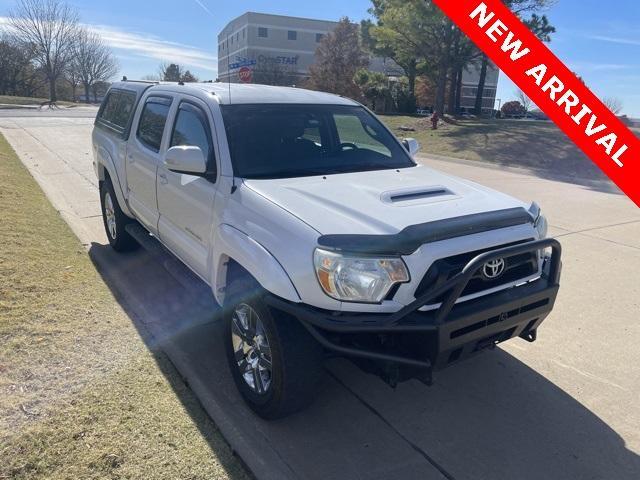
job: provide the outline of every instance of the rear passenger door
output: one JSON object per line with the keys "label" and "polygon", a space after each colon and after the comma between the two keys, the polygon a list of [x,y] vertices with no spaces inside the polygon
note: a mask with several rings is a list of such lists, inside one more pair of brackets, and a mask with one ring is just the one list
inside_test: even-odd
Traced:
{"label": "rear passenger door", "polygon": [[157,229],[159,216],[156,191],[156,180],[158,168],[162,162],[162,158],[165,147],[163,141],[167,127],[167,120],[173,100],[171,96],[152,94],[143,99],[143,104],[130,139],[127,151],[127,181],[129,192],[129,207],[143,225],[153,233],[157,233]]}
{"label": "rear passenger door", "polygon": [[161,164],[158,173],[159,236],[164,244],[196,273],[206,280],[211,227],[213,220],[213,209],[218,171],[214,146],[214,133],[212,129],[212,119],[205,104],[196,98],[186,96],[176,99],[179,103],[169,131],[168,149],[174,146],[198,146],[207,160],[207,172],[204,177],[172,172]]}

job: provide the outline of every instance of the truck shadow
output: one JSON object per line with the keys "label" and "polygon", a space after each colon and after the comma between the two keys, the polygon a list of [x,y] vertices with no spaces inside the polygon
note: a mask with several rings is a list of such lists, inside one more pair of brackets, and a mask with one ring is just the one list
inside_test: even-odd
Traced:
{"label": "truck shadow", "polygon": [[[89,253],[100,274],[131,319],[151,351],[158,355],[166,353],[236,452],[259,478],[363,478],[548,479],[606,478],[620,480],[639,478],[640,457],[626,448],[623,439],[601,419],[561,389],[500,348],[440,373],[431,388],[412,380],[393,390],[373,376],[364,374],[345,359],[327,361],[327,380],[318,399],[308,410],[284,420],[270,423],[262,421],[248,411],[237,394],[226,364],[221,335],[220,310],[207,287],[176,263],[167,267],[182,269],[176,276],[145,251],[120,256],[104,245],[93,243]],[[201,410],[182,399],[190,415],[215,450]]]}

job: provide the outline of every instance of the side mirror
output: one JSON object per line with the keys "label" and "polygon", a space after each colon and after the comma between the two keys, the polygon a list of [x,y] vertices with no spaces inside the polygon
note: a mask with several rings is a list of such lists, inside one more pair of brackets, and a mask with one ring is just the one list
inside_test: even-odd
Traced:
{"label": "side mirror", "polygon": [[405,138],[402,142],[403,145],[412,157],[413,156],[418,153],[420,149],[420,145],[418,141],[416,139],[412,138]]}
{"label": "side mirror", "polygon": [[174,146],[167,151],[165,156],[164,163],[167,169],[173,172],[194,175],[203,175],[207,172],[206,160],[202,151],[198,146]]}

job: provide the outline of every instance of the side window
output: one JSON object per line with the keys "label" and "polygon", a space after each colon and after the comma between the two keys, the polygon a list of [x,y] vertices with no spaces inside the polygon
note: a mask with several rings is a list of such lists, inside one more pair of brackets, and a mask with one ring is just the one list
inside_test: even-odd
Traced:
{"label": "side window", "polygon": [[128,125],[133,112],[136,97],[134,93],[129,93],[121,91],[111,91],[102,105],[97,117],[98,122],[102,124],[110,127],[120,133],[124,133]]}
{"label": "side window", "polygon": [[165,126],[171,103],[171,100],[163,97],[149,97],[144,106],[140,119],[137,132],[137,138],[146,146],[156,152],[159,152]]}
{"label": "side window", "polygon": [[206,115],[201,109],[189,103],[182,103],[178,111],[176,118],[172,136],[170,146],[196,146],[201,149],[207,161],[208,169],[210,173],[215,173],[216,169],[211,137],[211,130]]}

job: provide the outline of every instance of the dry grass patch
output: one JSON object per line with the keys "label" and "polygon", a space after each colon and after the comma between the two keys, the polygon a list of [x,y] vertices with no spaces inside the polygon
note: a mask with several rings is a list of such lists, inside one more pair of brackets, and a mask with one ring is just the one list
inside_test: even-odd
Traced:
{"label": "dry grass patch", "polygon": [[4,139],[0,137],[0,316],[0,479],[127,478],[163,479],[168,478],[245,478],[246,474],[194,396],[162,353],[149,350],[134,327],[96,271],[85,250],[46,198]]}
{"label": "dry grass patch", "polygon": [[[34,105],[38,106],[49,102],[49,100],[45,98],[24,97],[0,95],[0,105]],[[59,101],[55,103],[59,106],[71,106],[76,104],[72,102],[63,101]]]}
{"label": "dry grass patch", "polygon": [[[401,116],[382,116],[383,121],[400,137],[415,137],[421,144],[423,153],[446,156],[475,161],[481,161],[516,167],[522,167],[541,170],[559,175],[599,180],[606,178],[597,166],[592,162],[552,122],[478,119],[456,121],[456,124],[444,123],[436,131],[432,130],[428,117],[424,118]],[[416,129],[408,132],[400,130],[401,125]]]}

